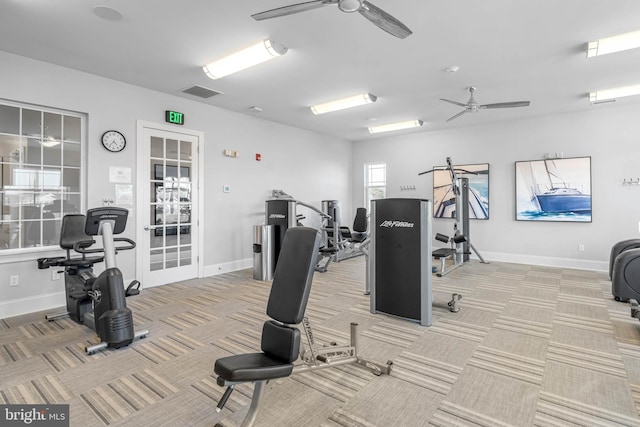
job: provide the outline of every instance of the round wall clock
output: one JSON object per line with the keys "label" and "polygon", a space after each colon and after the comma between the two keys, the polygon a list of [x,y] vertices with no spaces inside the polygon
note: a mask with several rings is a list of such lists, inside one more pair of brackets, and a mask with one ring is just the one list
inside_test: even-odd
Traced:
{"label": "round wall clock", "polygon": [[125,148],[126,144],[126,139],[123,134],[114,130],[110,130],[105,132],[102,136],[102,144],[104,148],[111,152],[117,152],[121,151]]}

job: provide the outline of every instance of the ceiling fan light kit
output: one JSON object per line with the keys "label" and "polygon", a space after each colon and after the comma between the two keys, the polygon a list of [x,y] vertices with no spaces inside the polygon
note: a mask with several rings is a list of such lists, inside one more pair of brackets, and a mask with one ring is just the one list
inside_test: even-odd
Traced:
{"label": "ceiling fan light kit", "polygon": [[640,47],[640,30],[600,39],[595,41],[589,42],[587,48],[587,57],[593,57],[633,49]]}
{"label": "ceiling fan light kit", "polygon": [[369,127],[368,129],[371,134],[378,133],[401,130],[414,128],[423,126],[424,121],[415,119],[417,120],[412,120],[400,122],[393,123],[384,125]]}
{"label": "ceiling fan light kit", "polygon": [[273,9],[251,15],[252,18],[259,21],[298,13],[330,5],[337,5],[339,10],[346,13],[350,13],[357,12],[379,28],[394,36],[402,39],[407,37],[413,33],[407,26],[391,15],[366,0],[317,0],[294,4]]}
{"label": "ceiling fan light kit", "polygon": [[368,93],[364,93],[324,103],[311,106],[310,108],[313,113],[317,115],[364,105],[376,102],[377,98],[376,96]]}
{"label": "ceiling fan light kit", "polygon": [[283,55],[289,50],[286,47],[269,39],[266,39],[256,44],[237,52],[203,66],[203,70],[207,76],[213,79],[217,79],[251,67]]}

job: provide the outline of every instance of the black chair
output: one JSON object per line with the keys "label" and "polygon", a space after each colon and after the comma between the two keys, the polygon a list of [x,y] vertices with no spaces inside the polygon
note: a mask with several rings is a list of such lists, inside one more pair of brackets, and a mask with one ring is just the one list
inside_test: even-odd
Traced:
{"label": "black chair", "polygon": [[229,356],[216,360],[213,371],[218,375],[216,384],[228,387],[218,404],[216,411],[222,410],[236,384],[251,382],[255,383],[251,405],[242,426],[251,426],[257,415],[264,387],[269,380],[290,376],[294,367],[293,362],[298,359],[300,351],[300,332],[296,325],[302,322],[310,292],[320,241],[320,234],[316,229],[305,227],[294,227],[287,230],[284,238],[269,297],[266,314],[273,319],[265,322],[262,329],[261,346],[262,352]]}
{"label": "black chair", "polygon": [[341,227],[341,231],[344,238],[350,242],[355,243],[362,243],[368,236],[368,231],[367,210],[364,208],[357,208],[356,213],[353,224],[352,231],[349,230],[348,227]]}
{"label": "black chair", "polygon": [[351,235],[349,240],[354,243],[361,243],[365,241],[369,236],[367,220],[367,210],[364,208],[357,208],[356,211],[356,216],[353,220],[353,232],[350,233]]}

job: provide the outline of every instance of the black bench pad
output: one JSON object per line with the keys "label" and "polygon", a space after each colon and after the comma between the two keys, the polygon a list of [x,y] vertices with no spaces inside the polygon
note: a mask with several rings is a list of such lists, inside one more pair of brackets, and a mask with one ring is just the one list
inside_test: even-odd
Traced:
{"label": "black bench pad", "polygon": [[248,382],[266,380],[285,377],[291,375],[294,365],[281,362],[270,358],[263,353],[249,353],[247,354],[235,355],[217,359],[214,366],[214,372],[222,378],[231,382]]}
{"label": "black bench pad", "polygon": [[437,259],[444,258],[445,258],[455,253],[456,251],[455,249],[447,248],[441,248],[432,252],[432,256]]}

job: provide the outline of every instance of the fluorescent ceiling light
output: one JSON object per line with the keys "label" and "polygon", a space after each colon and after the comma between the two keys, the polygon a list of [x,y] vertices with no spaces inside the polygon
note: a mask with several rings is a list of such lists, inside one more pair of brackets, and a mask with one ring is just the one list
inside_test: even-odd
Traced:
{"label": "fluorescent ceiling light", "polygon": [[317,115],[358,106],[376,102],[377,98],[375,95],[365,93],[325,103],[312,106],[310,108],[313,113]]}
{"label": "fluorescent ceiling light", "polygon": [[267,39],[247,48],[225,57],[204,66],[203,69],[207,76],[213,79],[217,79],[236,72],[253,66],[266,61],[285,54],[288,49],[277,43]]}
{"label": "fluorescent ceiling light", "polygon": [[636,85],[629,86],[592,92],[589,95],[590,102],[596,102],[609,99],[614,99],[627,96],[640,95],[640,84]]}
{"label": "fluorescent ceiling light", "polygon": [[422,120],[411,120],[407,121],[399,122],[389,124],[371,127],[368,128],[369,132],[373,134],[373,133],[377,133],[407,129],[418,127],[420,127],[424,124]]}
{"label": "fluorescent ceiling light", "polygon": [[640,30],[639,30],[593,41],[588,43],[587,57],[593,57],[640,47]]}

